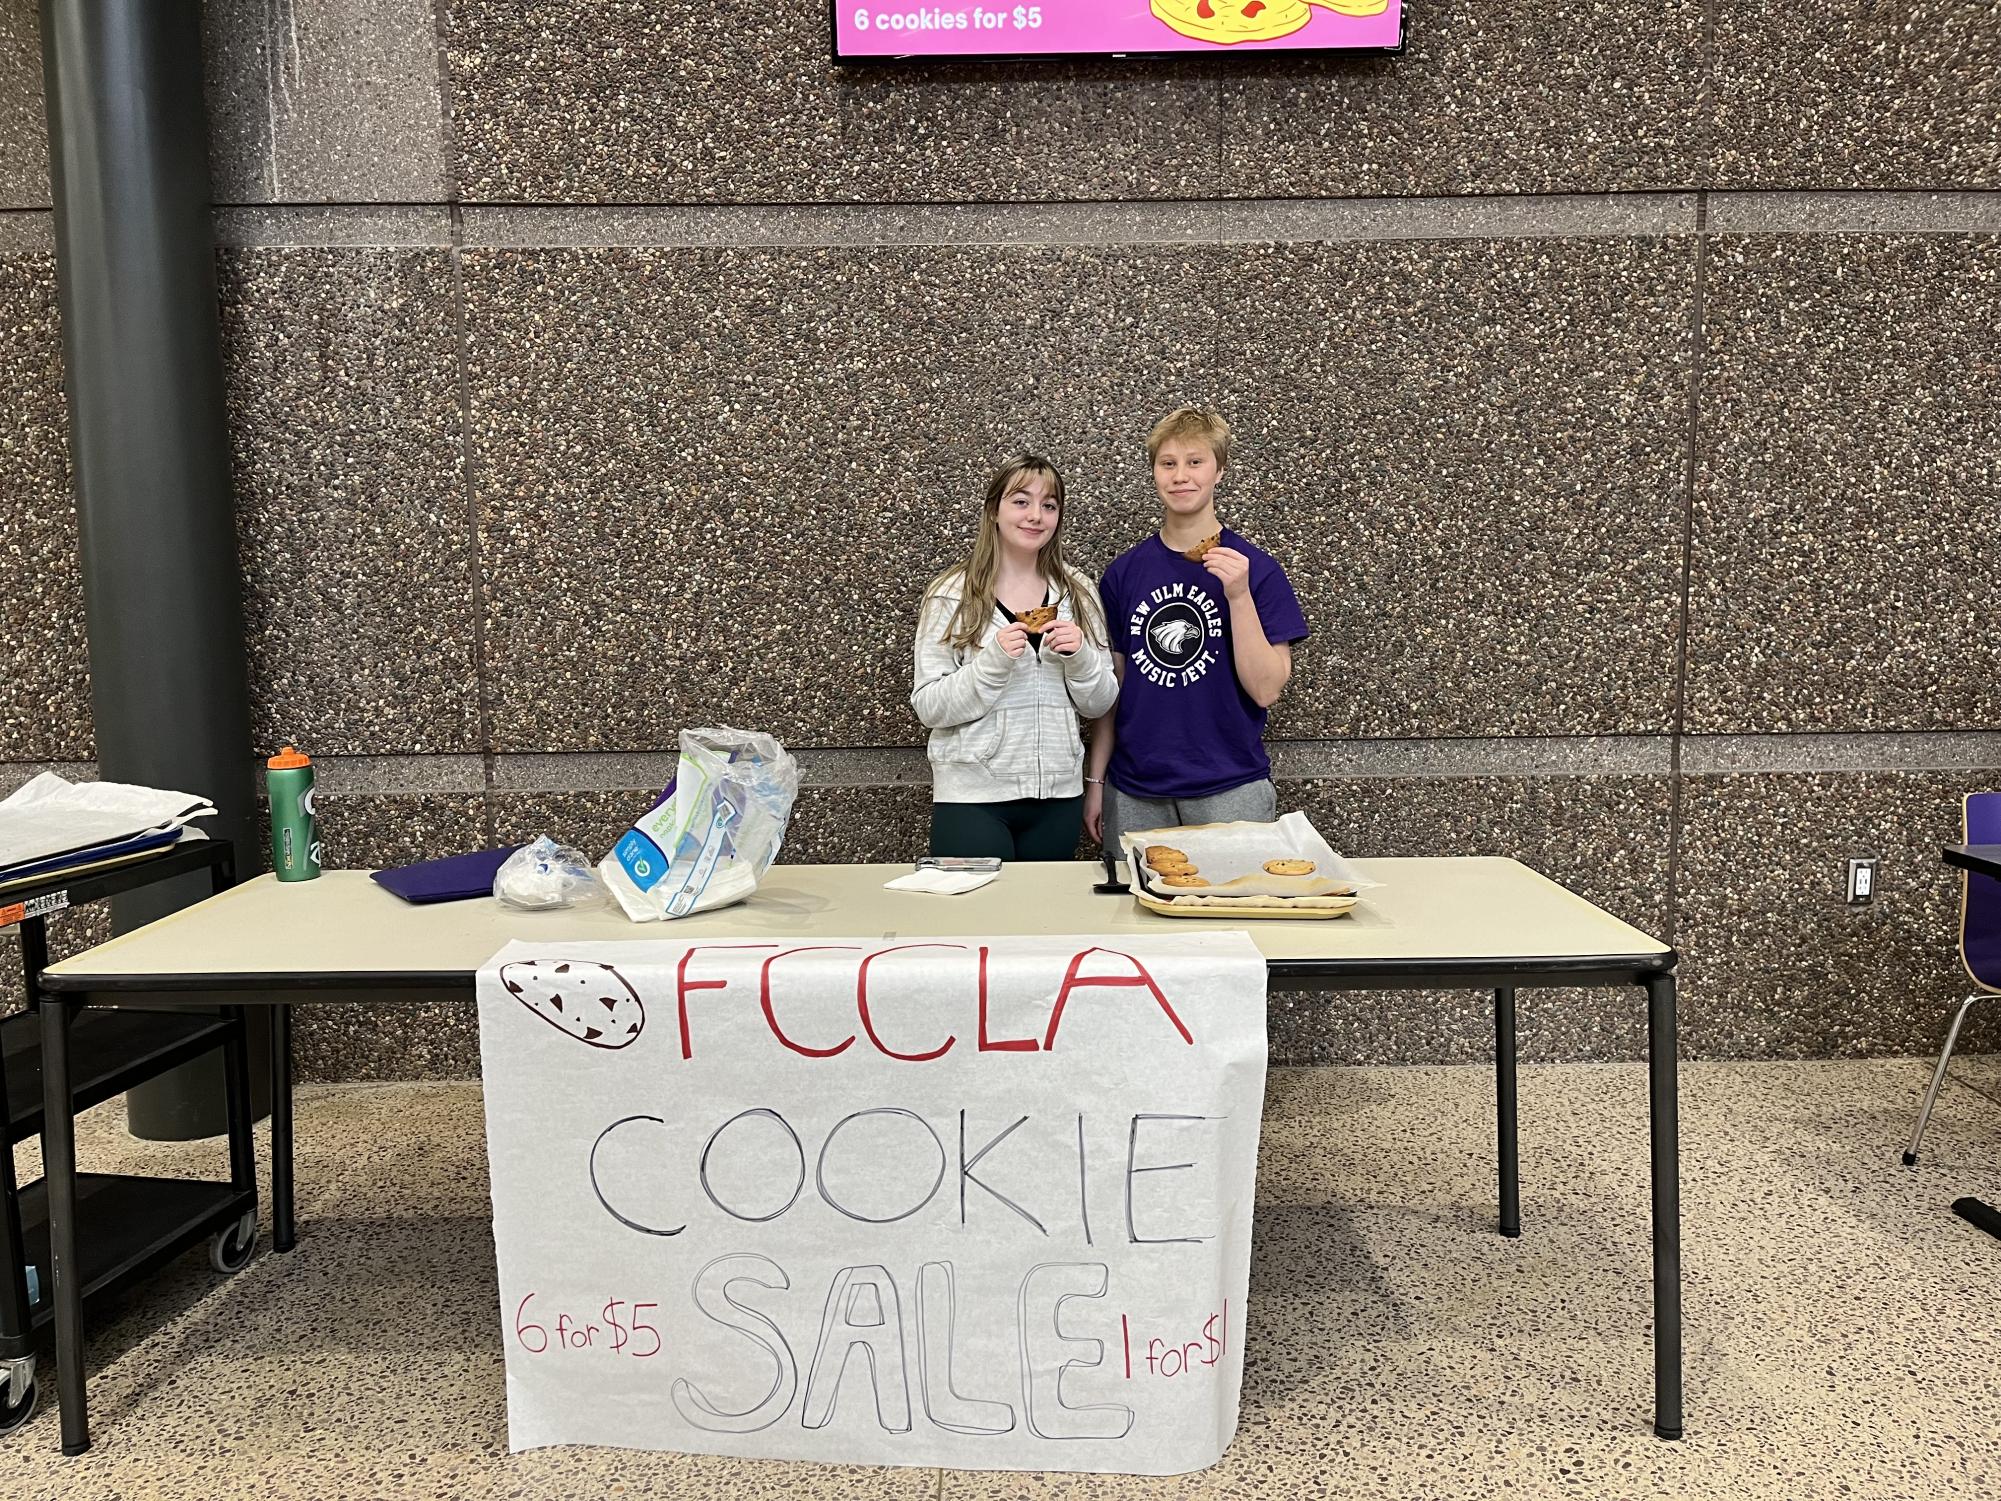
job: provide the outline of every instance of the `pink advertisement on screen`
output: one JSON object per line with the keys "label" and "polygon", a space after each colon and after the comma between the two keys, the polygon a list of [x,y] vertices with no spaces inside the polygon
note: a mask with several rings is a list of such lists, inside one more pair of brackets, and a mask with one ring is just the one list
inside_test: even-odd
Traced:
{"label": "pink advertisement on screen", "polygon": [[1310,49],[1386,49],[1399,43],[1401,0],[1038,0],[834,0],[836,55],[846,57],[979,56],[1037,54],[1099,54]]}

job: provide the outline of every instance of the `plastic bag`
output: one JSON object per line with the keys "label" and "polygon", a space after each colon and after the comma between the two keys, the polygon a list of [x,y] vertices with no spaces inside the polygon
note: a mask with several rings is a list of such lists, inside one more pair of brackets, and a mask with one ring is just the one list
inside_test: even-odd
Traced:
{"label": "plastic bag", "polygon": [[582,851],[558,845],[548,836],[541,836],[508,856],[496,872],[492,894],[505,905],[522,910],[544,910],[593,906],[603,903],[606,895]]}
{"label": "plastic bag", "polygon": [[677,772],[659,803],[622,836],[599,866],[599,875],[629,918],[637,922],[679,917],[741,901],[754,891],[781,848],[798,788],[798,765],[773,736],[721,727],[682,731]]}

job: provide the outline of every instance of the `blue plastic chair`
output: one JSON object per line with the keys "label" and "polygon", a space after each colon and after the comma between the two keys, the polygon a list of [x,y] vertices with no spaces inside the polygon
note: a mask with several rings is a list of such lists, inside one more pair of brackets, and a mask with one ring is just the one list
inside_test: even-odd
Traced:
{"label": "blue plastic chair", "polygon": [[[1931,1082],[1924,1096],[1909,1149],[1902,1155],[1906,1166],[1916,1165],[1918,1150],[1966,1014],[1976,1002],[2001,994],[2001,880],[1966,870],[1962,880],[1961,960],[1976,989],[1963,1001],[1951,1021]],[[2001,792],[1968,793],[1963,802],[1963,843],[1978,845],[2001,844]]]}

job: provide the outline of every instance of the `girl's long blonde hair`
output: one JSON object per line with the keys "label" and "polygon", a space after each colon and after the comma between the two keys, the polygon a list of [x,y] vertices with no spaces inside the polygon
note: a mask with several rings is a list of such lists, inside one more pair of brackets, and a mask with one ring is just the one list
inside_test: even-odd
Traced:
{"label": "girl's long blonde hair", "polygon": [[979,532],[968,562],[947,569],[931,581],[924,594],[927,600],[955,581],[960,583],[961,599],[946,628],[946,645],[961,651],[975,646],[994,615],[1000,556],[998,513],[1001,502],[1025,481],[1035,477],[1046,477],[1059,510],[1056,529],[1037,555],[1037,568],[1055,600],[1070,595],[1073,599],[1073,615],[1089,641],[1101,647],[1107,644],[1105,624],[1092,592],[1073,588],[1074,574],[1061,552],[1066,489],[1063,477],[1052,463],[1036,455],[1024,455],[1003,466],[989,481],[983,499]]}

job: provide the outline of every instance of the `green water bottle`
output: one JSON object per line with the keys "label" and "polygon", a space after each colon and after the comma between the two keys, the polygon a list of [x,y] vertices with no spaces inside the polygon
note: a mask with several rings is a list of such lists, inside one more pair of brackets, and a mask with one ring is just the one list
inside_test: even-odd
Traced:
{"label": "green water bottle", "polygon": [[267,787],[271,821],[273,870],[280,881],[300,881],[316,878],[321,872],[321,849],[315,833],[313,774],[311,759],[287,744],[281,753],[267,760]]}

